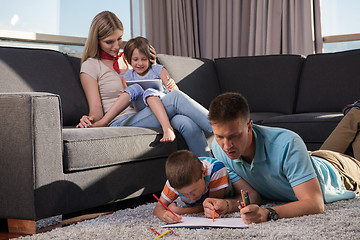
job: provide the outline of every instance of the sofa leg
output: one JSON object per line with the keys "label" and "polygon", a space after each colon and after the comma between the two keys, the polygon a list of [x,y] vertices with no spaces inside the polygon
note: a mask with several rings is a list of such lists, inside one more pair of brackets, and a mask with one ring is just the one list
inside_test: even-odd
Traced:
{"label": "sofa leg", "polygon": [[31,220],[13,219],[9,219],[8,217],[7,221],[8,225],[8,231],[9,233],[22,234],[36,234],[36,221]]}

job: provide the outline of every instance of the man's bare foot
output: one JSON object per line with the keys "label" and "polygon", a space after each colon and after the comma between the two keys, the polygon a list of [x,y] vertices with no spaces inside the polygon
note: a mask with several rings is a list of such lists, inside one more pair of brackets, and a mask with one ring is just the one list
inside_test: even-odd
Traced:
{"label": "man's bare foot", "polygon": [[173,129],[171,128],[167,128],[163,129],[163,136],[160,140],[160,142],[172,142],[174,141],[176,137]]}

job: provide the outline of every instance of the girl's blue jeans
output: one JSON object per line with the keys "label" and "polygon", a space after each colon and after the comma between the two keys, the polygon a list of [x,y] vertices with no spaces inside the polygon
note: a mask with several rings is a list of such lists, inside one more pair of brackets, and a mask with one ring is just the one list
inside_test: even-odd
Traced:
{"label": "girl's blue jeans", "polygon": [[[184,93],[178,90],[169,93],[162,97],[161,100],[164,106],[171,124],[173,128],[177,130],[184,138],[190,150],[197,156],[210,156],[210,152],[204,132],[212,133],[212,128],[208,118],[208,110]],[[161,128],[160,124],[155,116],[149,107],[146,107],[139,112],[132,114],[128,114],[114,121],[110,126],[130,126],[153,127]]]}

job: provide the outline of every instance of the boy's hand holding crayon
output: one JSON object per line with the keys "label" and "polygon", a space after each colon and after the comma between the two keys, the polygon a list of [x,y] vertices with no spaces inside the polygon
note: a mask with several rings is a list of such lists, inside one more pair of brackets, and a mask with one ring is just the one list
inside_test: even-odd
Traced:
{"label": "boy's hand holding crayon", "polygon": [[[162,213],[157,216],[160,218],[161,218],[161,220],[167,223],[172,223],[170,224],[177,223],[181,222],[182,217],[174,213],[168,206],[163,203],[164,200],[164,198],[162,202],[154,193],[153,196],[157,199],[159,207],[158,205],[156,208],[160,209],[163,207],[163,210],[161,210]],[[161,205],[162,207],[160,207]],[[158,211],[160,211],[159,209]]]}
{"label": "boy's hand holding crayon", "polygon": [[181,211],[182,208],[178,206],[177,205],[175,202],[172,202],[172,203],[168,205],[168,208],[173,212],[178,214],[176,215],[182,214]]}
{"label": "boy's hand holding crayon", "polygon": [[205,217],[217,219],[220,215],[226,214],[228,212],[229,206],[228,200],[223,199],[211,198],[206,198],[203,203]]}
{"label": "boy's hand holding crayon", "polygon": [[162,220],[167,223],[169,224],[180,223],[182,218],[181,217],[180,215],[176,215],[176,216],[171,213],[171,212],[167,210],[165,211],[164,211],[163,215],[161,220]]}

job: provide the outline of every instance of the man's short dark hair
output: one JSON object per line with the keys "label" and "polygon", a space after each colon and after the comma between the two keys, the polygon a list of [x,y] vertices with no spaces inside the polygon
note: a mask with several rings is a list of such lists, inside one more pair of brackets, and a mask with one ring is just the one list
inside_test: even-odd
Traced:
{"label": "man's short dark hair", "polygon": [[209,114],[208,118],[212,124],[215,123],[231,121],[241,117],[248,122],[250,119],[250,112],[247,100],[245,98],[242,94],[234,92],[228,92],[220,95],[213,99],[210,105],[209,110]]}

